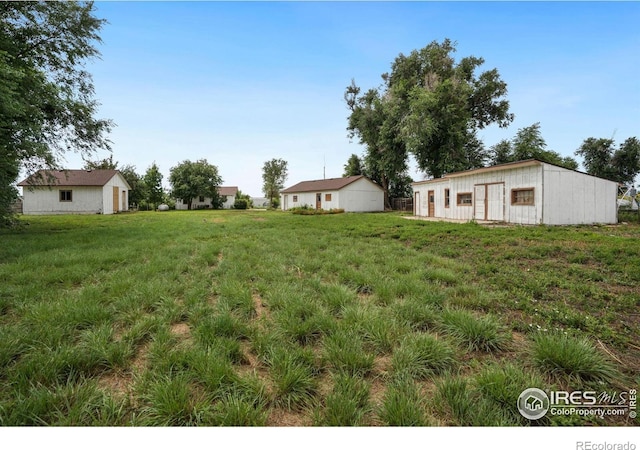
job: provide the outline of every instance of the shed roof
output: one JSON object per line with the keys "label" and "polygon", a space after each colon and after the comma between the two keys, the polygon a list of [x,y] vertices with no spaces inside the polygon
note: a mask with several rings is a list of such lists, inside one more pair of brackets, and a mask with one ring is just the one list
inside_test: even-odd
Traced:
{"label": "shed roof", "polygon": [[116,170],[65,170],[61,171],[41,170],[20,182],[17,186],[103,186],[116,175],[120,172]]}
{"label": "shed roof", "polygon": [[366,179],[376,186],[379,186],[374,183],[363,175],[357,175],[341,178],[334,178],[318,180],[305,181],[301,182],[281,191],[283,193],[297,193],[301,192],[326,191],[330,190],[333,191],[339,190],[352,183],[361,179]]}
{"label": "shed roof", "polygon": [[219,195],[224,196],[234,196],[236,195],[238,191],[238,187],[236,186],[220,186],[219,188],[218,186],[218,191]]}

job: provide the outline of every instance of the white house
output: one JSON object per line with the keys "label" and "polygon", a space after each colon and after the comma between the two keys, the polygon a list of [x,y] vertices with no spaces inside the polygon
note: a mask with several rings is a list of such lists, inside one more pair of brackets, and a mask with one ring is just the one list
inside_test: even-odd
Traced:
{"label": "white house", "polygon": [[281,191],[281,208],[285,211],[294,207],[309,206],[316,209],[343,209],[347,212],[371,212],[384,210],[384,193],[381,187],[362,175],[341,178],[336,178],[301,182]]}
{"label": "white house", "polygon": [[[228,209],[232,208],[235,202],[235,197],[238,191],[238,186],[231,186],[227,187],[219,186],[218,191],[219,195],[224,198],[223,208]],[[208,209],[212,208],[212,201],[211,197],[199,196],[192,200],[192,209]],[[177,199],[176,204],[176,210],[188,210],[188,200],[181,199]]]}
{"label": "white house", "polygon": [[413,183],[414,197],[414,215],[447,219],[493,221],[521,224],[537,224],[560,225],[604,223],[617,223],[617,183],[580,172],[564,168],[537,160],[527,160],[449,174],[442,178]]}
{"label": "white house", "polygon": [[116,170],[67,170],[63,171],[40,171],[17,184],[23,188],[23,214],[27,215],[50,214],[111,214],[128,210],[128,201],[130,186],[120,172]]}

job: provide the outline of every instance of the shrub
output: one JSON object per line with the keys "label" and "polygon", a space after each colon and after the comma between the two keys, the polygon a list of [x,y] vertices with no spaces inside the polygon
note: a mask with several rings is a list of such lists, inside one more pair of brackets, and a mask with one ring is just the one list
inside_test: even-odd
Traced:
{"label": "shrub", "polygon": [[246,199],[242,198],[236,198],[233,207],[235,209],[241,210],[245,210],[248,209],[249,203]]}

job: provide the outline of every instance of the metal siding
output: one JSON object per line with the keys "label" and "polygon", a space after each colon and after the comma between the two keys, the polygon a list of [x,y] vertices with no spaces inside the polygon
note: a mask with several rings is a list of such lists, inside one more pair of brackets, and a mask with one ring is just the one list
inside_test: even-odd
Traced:
{"label": "metal siding", "polygon": [[[66,186],[62,187],[41,187],[30,189],[25,187],[23,190],[23,213],[27,215],[50,214],[90,214],[102,212],[102,187],[81,187]],[[72,202],[59,202],[59,190],[72,190]]]}

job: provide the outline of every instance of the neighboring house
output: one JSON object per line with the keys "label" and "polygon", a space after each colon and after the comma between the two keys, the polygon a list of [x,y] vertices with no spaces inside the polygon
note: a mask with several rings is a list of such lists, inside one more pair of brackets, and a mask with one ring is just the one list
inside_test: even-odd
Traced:
{"label": "neighboring house", "polygon": [[[238,191],[238,186],[233,186],[227,187],[219,186],[218,191],[219,195],[223,197],[224,201],[222,208],[227,209],[233,208],[235,201],[235,197]],[[200,196],[193,199],[191,207],[192,210],[199,209],[208,209],[212,208],[212,200],[210,197]],[[188,210],[188,200],[180,199],[176,199],[176,210]]]}
{"label": "neighboring house", "polygon": [[537,160],[527,160],[449,174],[442,178],[413,183],[414,197],[414,215],[446,219],[492,221],[520,224],[537,224],[560,225],[604,223],[617,223],[617,183]]}
{"label": "neighboring house", "polygon": [[67,170],[63,171],[42,171],[29,177],[17,185],[23,187],[23,215],[51,214],[111,214],[128,210],[128,199],[130,186],[120,172],[116,170]]}
{"label": "neighboring house", "polygon": [[384,193],[381,187],[362,175],[341,178],[336,178],[301,182],[281,191],[280,203],[282,210],[286,211],[291,208],[307,206],[316,209],[343,209],[347,212],[371,212],[384,210]]}

